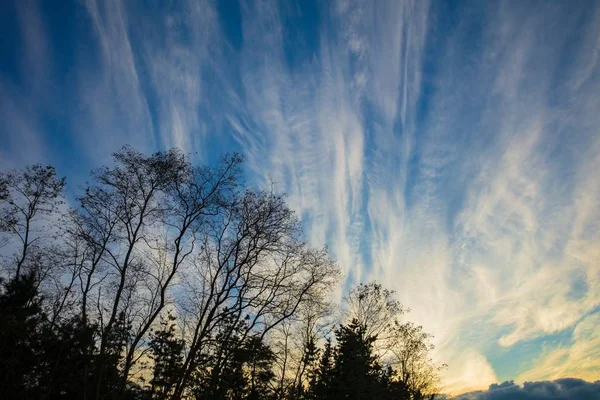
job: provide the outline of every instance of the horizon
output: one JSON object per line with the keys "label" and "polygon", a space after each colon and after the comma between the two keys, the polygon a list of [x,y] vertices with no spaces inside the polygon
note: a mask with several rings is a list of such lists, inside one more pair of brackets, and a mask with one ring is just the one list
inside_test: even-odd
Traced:
{"label": "horizon", "polygon": [[12,0],[0,14],[0,106],[0,172],[38,163],[55,165],[59,176],[67,176],[67,198],[72,199],[93,169],[110,164],[111,154],[128,144],[147,154],[179,147],[197,165],[214,165],[222,154],[238,152],[244,156],[244,172],[251,187],[269,187],[271,180],[298,216],[311,246],[327,246],[342,270],[342,279],[333,296],[338,301],[356,284],[376,281],[397,292],[398,300],[412,311],[405,317],[433,335],[435,361],[448,364],[441,378],[446,393],[456,395],[511,381],[518,383],[577,378],[592,382],[600,380],[600,131],[600,2],[354,1],[185,1],[176,5],[148,8],[135,2],[69,1]]}

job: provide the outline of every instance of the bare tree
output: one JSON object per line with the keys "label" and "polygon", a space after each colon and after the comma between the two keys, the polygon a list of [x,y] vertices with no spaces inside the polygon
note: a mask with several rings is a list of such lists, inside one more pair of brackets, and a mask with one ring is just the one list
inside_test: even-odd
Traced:
{"label": "bare tree", "polygon": [[[199,254],[187,278],[190,301],[182,306],[182,310],[192,322],[189,335],[188,350],[182,374],[176,386],[175,398],[183,397],[193,372],[201,366],[204,353],[211,352],[210,343],[220,325],[232,318],[238,321],[246,320],[243,337],[256,334],[261,341],[276,327],[293,316],[303,303],[320,296],[330,288],[337,276],[337,268],[325,250],[315,250],[300,240],[300,225],[282,197],[269,192],[257,192],[247,191],[229,208],[213,220],[202,241]],[[224,361],[228,355],[220,351],[214,355],[219,362]]]}
{"label": "bare tree", "polygon": [[361,284],[351,290],[344,300],[344,308],[343,312],[348,320],[356,319],[361,326],[365,331],[365,335],[369,337],[376,337],[381,347],[384,347],[383,343],[390,339],[391,330],[397,321],[405,311],[403,307],[398,300],[394,298],[394,292],[385,288],[380,284],[377,283]]}
{"label": "bare tree", "polygon": [[274,390],[277,398],[296,398],[307,383],[306,374],[316,360],[318,344],[325,341],[326,336],[331,333],[331,326],[334,319],[333,312],[330,302],[329,293],[322,293],[322,296],[316,296],[309,301],[304,302],[298,310],[295,316],[286,321],[275,329],[275,333],[271,340],[271,345],[274,350],[277,381]]}
{"label": "bare tree", "polygon": [[[125,148],[114,154],[116,166],[111,169],[104,167],[94,172],[95,185],[88,186],[84,195],[79,199],[81,204],[76,232],[90,244],[92,258],[87,263],[90,267],[82,270],[86,276],[82,279],[84,290],[84,298],[82,312],[87,320],[87,300],[92,286],[97,285],[97,315],[101,332],[98,357],[102,359],[107,351],[107,344],[118,317],[124,315],[131,316],[139,293],[139,285],[150,272],[150,268],[142,250],[145,249],[163,220],[166,209],[163,199],[166,190],[172,182],[180,179],[185,172],[186,164],[183,155],[176,151],[155,154],[147,158],[131,148]],[[100,398],[100,390],[104,376],[104,363],[99,363],[96,379],[96,397]]]}
{"label": "bare tree", "polygon": [[434,398],[435,394],[439,393],[439,374],[442,369],[447,368],[445,364],[438,365],[431,359],[431,352],[435,349],[431,341],[432,335],[424,332],[422,327],[409,322],[405,322],[396,324],[393,329],[394,334],[393,339],[389,345],[391,356],[388,360],[398,374],[400,379],[417,399]]}
{"label": "bare tree", "polygon": [[155,265],[146,275],[147,301],[139,312],[140,317],[125,360],[123,385],[125,384],[136,355],[136,350],[144,337],[165,307],[169,289],[181,267],[195,250],[197,237],[204,228],[208,219],[219,213],[221,209],[228,206],[238,182],[240,156],[235,156],[224,159],[221,165],[215,168],[193,168],[188,166],[182,179],[172,181],[166,193],[167,209],[163,223],[166,230],[161,239],[147,242],[149,258]]}
{"label": "bare tree", "polygon": [[432,336],[423,331],[422,327],[409,322],[402,322],[401,318],[406,311],[394,296],[394,291],[386,289],[376,282],[367,284],[360,284],[346,296],[344,312],[349,320],[356,320],[363,329],[365,337],[375,337],[374,349],[383,363],[393,367],[399,378],[416,399],[430,398],[439,391],[439,373],[446,365],[438,365],[431,359],[431,353],[434,348],[430,341]]}
{"label": "bare tree", "polygon": [[[284,197],[271,190],[246,190],[242,182],[240,165],[243,159],[236,154],[224,158],[214,167],[197,168],[177,149],[146,156],[126,146],[114,154],[114,165],[94,170],[75,206],[59,218],[53,217],[60,206],[64,179],[57,179],[53,167],[32,166],[21,173],[11,172],[0,175],[0,227],[5,237],[20,245],[13,264],[17,278],[33,267],[37,273],[34,293],[43,292],[40,326],[49,334],[48,343],[61,343],[60,351],[44,362],[52,364],[46,379],[49,384],[64,371],[65,384],[74,392],[80,391],[83,398],[125,398],[130,391],[137,372],[144,368],[151,374],[153,360],[158,363],[168,361],[149,357],[153,333],[162,317],[171,313],[178,323],[169,333],[185,350],[175,376],[163,376],[167,383],[159,396],[177,398],[185,397],[197,387],[198,376],[205,376],[207,385],[221,385],[231,364],[243,369],[245,389],[254,394],[278,391],[281,396],[303,381],[307,366],[306,344],[318,341],[323,317],[327,314],[329,294],[338,277],[339,270],[325,248],[314,248],[304,242],[301,224],[287,205]],[[282,355],[277,355],[282,369],[276,384],[272,363],[277,359],[272,350],[279,332],[288,332]],[[60,223],[41,229],[40,221],[51,218]],[[51,247],[41,239],[51,235],[54,239]],[[77,361],[68,372],[63,366],[71,360]],[[45,251],[38,251],[43,242]]]}
{"label": "bare tree", "polygon": [[[127,147],[114,154],[115,164],[113,168],[102,168],[94,172],[94,181],[79,199],[80,207],[73,215],[71,234],[74,241],[83,240],[87,245],[77,268],[82,300],[81,305],[82,321],[88,321],[90,300],[96,304],[95,317],[100,328],[99,358],[103,357],[107,350],[107,342],[119,315],[125,315],[131,329],[122,367],[122,390],[124,390],[132,367],[142,354],[138,351],[151,327],[167,304],[170,289],[180,267],[194,251],[198,232],[202,230],[206,218],[219,213],[220,208],[226,205],[237,184],[241,157],[234,155],[223,160],[222,164],[214,168],[193,168],[180,151],[172,150],[147,156]],[[101,364],[96,376],[97,398],[102,384],[103,369]]]}
{"label": "bare tree", "polygon": [[0,174],[0,232],[7,234],[12,237],[18,238],[19,248],[15,257],[15,276],[20,278],[23,267],[37,244],[47,231],[39,224],[46,218],[55,213],[62,202],[61,196],[65,185],[65,178],[58,178],[54,167],[36,164],[27,167],[22,171],[11,171]]}

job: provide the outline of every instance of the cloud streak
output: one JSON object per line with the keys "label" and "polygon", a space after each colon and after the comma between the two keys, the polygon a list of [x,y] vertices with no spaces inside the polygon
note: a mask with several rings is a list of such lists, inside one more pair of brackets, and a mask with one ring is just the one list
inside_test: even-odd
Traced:
{"label": "cloud streak", "polygon": [[[301,218],[311,243],[328,245],[346,273],[336,297],[354,283],[376,279],[396,290],[402,302],[413,310],[410,317],[436,336],[437,358],[451,365],[444,379],[450,393],[483,388],[501,379],[540,380],[571,376],[597,380],[598,343],[588,333],[600,304],[600,192],[599,77],[600,9],[597,4],[478,2],[379,1],[339,0],[334,2],[285,4],[270,0],[223,3],[190,1],[148,9],[131,2],[73,1],[64,17],[50,13],[39,3],[13,6],[19,16],[17,43],[27,48],[14,70],[0,69],[2,164],[10,166],[44,157],[69,171],[74,156],[86,169],[107,161],[110,152],[127,143],[146,151],[177,146],[209,163],[225,151],[243,151],[251,181],[265,185],[272,178]],[[536,348],[535,359],[515,359],[509,377],[493,355],[527,345]],[[61,18],[75,21],[72,35],[63,36],[52,27],[61,25]],[[553,334],[567,338],[552,344],[545,340]]]}

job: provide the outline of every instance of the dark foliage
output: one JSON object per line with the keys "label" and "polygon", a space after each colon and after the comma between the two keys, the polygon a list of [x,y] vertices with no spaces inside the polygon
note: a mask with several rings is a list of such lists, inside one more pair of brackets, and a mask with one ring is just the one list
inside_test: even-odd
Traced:
{"label": "dark foliage", "polygon": [[[410,324],[398,324],[394,318],[403,311],[391,293],[375,284],[359,286],[346,301],[355,313],[346,325],[333,322],[328,297],[339,271],[325,249],[313,249],[302,240],[301,225],[281,195],[243,187],[240,171],[241,156],[226,157],[215,167],[194,168],[180,151],[172,150],[147,156],[127,147],[114,155],[114,166],[97,169],[79,197],[77,208],[59,212],[65,180],[57,177],[53,167],[34,166],[0,175],[0,292],[0,399],[178,399],[187,398],[225,400],[292,399],[420,399],[425,387],[431,394],[430,376],[409,374],[406,365],[427,355],[427,336]],[[400,355],[391,362],[383,358],[377,348],[383,343]]]}

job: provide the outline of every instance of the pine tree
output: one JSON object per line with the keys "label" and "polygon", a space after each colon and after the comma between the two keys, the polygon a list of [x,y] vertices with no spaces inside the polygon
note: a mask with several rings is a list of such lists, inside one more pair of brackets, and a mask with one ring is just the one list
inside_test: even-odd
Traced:
{"label": "pine tree", "polygon": [[127,319],[125,313],[120,311],[115,323],[107,334],[106,347],[104,355],[96,355],[97,370],[102,369],[102,381],[100,386],[103,398],[123,398],[127,388],[122,386],[123,378],[121,366],[124,358],[125,351],[130,339],[131,333],[131,324]]}
{"label": "pine tree", "polygon": [[[76,399],[91,395],[91,383],[93,379],[92,363],[95,346],[96,327],[83,324],[81,320],[75,317],[62,322],[53,327],[48,324],[43,327],[43,352],[40,356],[39,364],[44,366],[46,373],[40,375],[42,391],[49,394],[56,398],[69,398]],[[42,360],[47,360],[43,364]]]}
{"label": "pine tree", "polygon": [[309,388],[307,398],[312,400],[328,398],[329,393],[332,388],[332,381],[331,383],[333,364],[334,351],[330,338],[328,338],[318,363],[317,367],[309,372]]}
{"label": "pine tree", "polygon": [[182,368],[184,343],[181,339],[176,338],[175,333],[175,317],[170,313],[165,320],[160,321],[160,328],[153,332],[149,345],[151,352],[151,357],[154,361],[153,374],[151,382],[151,388],[152,398],[161,399],[165,399],[171,392],[176,379]]}
{"label": "pine tree", "polygon": [[332,387],[335,399],[369,399],[380,398],[382,394],[381,386],[382,368],[373,352],[373,344],[376,338],[372,336],[368,336],[365,327],[360,324],[358,320],[354,319],[347,325],[343,325],[335,332],[338,344],[335,356],[335,364],[332,371]]}
{"label": "pine tree", "polygon": [[4,399],[12,399],[33,397],[38,385],[43,366],[40,357],[43,350],[41,330],[44,318],[41,306],[41,298],[38,293],[35,275],[31,273],[27,273],[2,284],[2,293],[0,293],[0,361],[0,392]]}
{"label": "pine tree", "polygon": [[[300,372],[297,376],[299,377],[294,387],[289,392],[287,397],[291,399],[299,400],[312,399],[310,389],[315,384],[317,377],[317,373],[320,350],[317,346],[313,338],[309,338],[306,342],[303,355],[299,365]],[[304,377],[308,378],[308,388],[305,387]]]}
{"label": "pine tree", "polygon": [[235,400],[265,399],[271,397],[271,389],[269,384],[274,377],[272,366],[274,359],[274,354],[268,346],[264,344],[259,336],[247,333],[247,320],[237,321],[234,317],[223,322],[219,332],[214,339],[214,349],[210,352],[203,355],[203,363],[196,373],[197,385],[195,391],[196,399]]}

